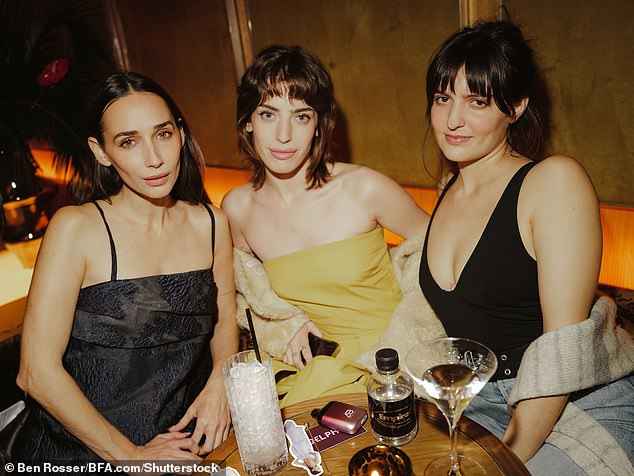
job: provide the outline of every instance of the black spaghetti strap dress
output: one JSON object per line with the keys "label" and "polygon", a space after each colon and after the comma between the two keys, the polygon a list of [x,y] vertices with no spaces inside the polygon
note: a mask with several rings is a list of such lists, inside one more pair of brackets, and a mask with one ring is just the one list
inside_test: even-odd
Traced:
{"label": "black spaghetti strap dress", "polygon": [[[117,280],[117,255],[114,241],[101,207],[94,201],[102,217],[110,239],[112,262],[111,280],[82,288],[79,293],[71,336],[63,358],[63,365],[90,401],[103,416],[136,445],[143,445],[178,421],[204,386],[211,372],[212,364],[209,344],[217,318],[217,290],[211,268],[171,274]],[[85,446],[33,400],[29,400],[32,409],[18,441],[18,461],[59,463],[101,461],[99,457]],[[213,249],[215,237],[215,223],[212,211],[205,205],[211,219]]]}

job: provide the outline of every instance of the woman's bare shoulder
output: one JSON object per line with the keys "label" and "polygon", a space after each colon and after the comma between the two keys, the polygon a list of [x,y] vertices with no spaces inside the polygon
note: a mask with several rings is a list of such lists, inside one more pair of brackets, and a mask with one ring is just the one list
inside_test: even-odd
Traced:
{"label": "woman's bare shoulder", "polygon": [[[217,226],[224,227],[228,226],[228,219],[227,215],[223,209],[212,204],[207,205],[212,212]],[[205,215],[209,215],[206,212]]]}
{"label": "woman's bare shoulder", "polygon": [[228,192],[224,197],[221,204],[221,208],[229,217],[231,219],[239,217],[251,204],[255,191],[250,183],[247,183],[233,189]]}
{"label": "woman's bare shoulder", "polygon": [[248,183],[233,189],[225,195],[222,201],[221,208],[229,226],[234,246],[249,249],[242,234],[243,223],[248,223],[247,217],[251,210],[255,199],[254,194],[258,192],[253,188],[252,184]]}
{"label": "woman's bare shoulder", "polygon": [[222,209],[210,203],[202,204],[204,203],[193,204],[185,202],[179,202],[179,205],[185,213],[185,219],[193,220],[197,223],[206,224],[210,222],[209,210],[212,213],[215,221],[222,220],[226,220],[226,215]]}
{"label": "woman's bare shoulder", "polygon": [[59,232],[72,233],[77,231],[81,231],[80,235],[85,235],[95,228],[95,224],[99,222],[103,223],[103,220],[99,217],[99,212],[95,205],[91,203],[86,203],[81,205],[71,205],[65,206],[56,211],[50,221],[47,230],[47,234],[52,230]]}
{"label": "woman's bare shoulder", "polygon": [[526,179],[527,189],[534,192],[536,195],[549,196],[572,193],[588,193],[595,194],[593,185],[588,174],[582,165],[577,161],[570,157],[562,155],[553,155],[541,161],[535,165],[527,175]]}
{"label": "woman's bare shoulder", "polygon": [[522,187],[521,200],[526,204],[528,212],[538,217],[543,213],[549,217],[568,213],[575,208],[593,215],[598,209],[598,198],[590,177],[581,164],[572,158],[561,155],[554,155],[536,164],[529,172]]}
{"label": "woman's bare shoulder", "polygon": [[358,190],[372,190],[378,188],[396,185],[395,181],[382,173],[366,166],[346,163],[336,163],[333,169],[333,179],[345,182],[346,187],[353,187]]}
{"label": "woman's bare shoulder", "polygon": [[542,174],[547,174],[556,176],[560,176],[560,174],[579,173],[586,175],[585,170],[581,164],[578,161],[571,157],[563,155],[554,155],[546,158],[537,163],[533,168],[533,171]]}
{"label": "woman's bare shoulder", "polygon": [[379,172],[369,167],[363,165],[339,162],[336,162],[332,167],[332,177],[343,177],[355,179],[365,178],[380,175],[384,175]]}
{"label": "woman's bare shoulder", "polygon": [[105,227],[97,209],[94,204],[87,203],[82,205],[65,206],[56,211],[48,224],[44,237],[43,249],[47,251],[53,250],[60,255],[70,253],[76,256],[86,256],[96,241],[107,234]]}

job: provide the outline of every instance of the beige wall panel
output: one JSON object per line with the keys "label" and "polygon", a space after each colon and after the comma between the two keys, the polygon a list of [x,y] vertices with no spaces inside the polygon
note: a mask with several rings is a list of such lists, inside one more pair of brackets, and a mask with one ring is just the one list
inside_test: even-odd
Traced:
{"label": "beige wall panel", "polygon": [[240,167],[235,129],[235,69],[228,29],[224,0],[190,0],[179,2],[168,0],[116,0],[127,44],[131,69],[146,74],[166,88],[183,111],[204,154],[207,164]]}
{"label": "beige wall panel", "polygon": [[587,169],[603,202],[634,205],[634,94],[634,0],[530,0],[504,0],[512,20],[521,26],[526,36],[532,39],[548,84],[553,108],[553,133],[551,151],[572,156],[581,162]]}
{"label": "beige wall panel", "polygon": [[[459,27],[458,1],[408,0],[323,0],[319,1],[269,0],[249,0],[248,4],[253,27],[254,53],[272,43],[301,46],[317,54],[329,69],[333,77],[338,105],[342,116],[337,133],[337,158],[369,166],[381,171],[403,184],[432,186],[436,180],[424,171],[422,161],[422,147],[425,124],[424,115],[426,104],[424,89],[426,67],[432,53],[446,37]],[[434,139],[429,137],[425,160],[432,169],[437,160]]]}

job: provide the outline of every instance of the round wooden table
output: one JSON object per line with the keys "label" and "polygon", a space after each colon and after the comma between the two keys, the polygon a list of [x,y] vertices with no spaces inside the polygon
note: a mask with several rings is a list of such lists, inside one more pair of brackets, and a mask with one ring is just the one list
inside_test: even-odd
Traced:
{"label": "round wooden table", "polygon": [[[496,437],[481,426],[463,416],[458,424],[458,453],[477,461],[484,468],[488,475],[530,476],[526,468],[510,449]],[[432,460],[449,454],[449,443],[447,423],[444,417],[434,405],[424,400],[417,400],[419,415],[419,428],[417,436],[412,442],[400,447],[410,458],[415,475],[422,475],[426,467]],[[348,462],[357,451],[377,443],[372,435],[369,422],[365,422],[366,433],[322,452],[324,474],[336,476],[348,474]],[[313,427],[318,423],[309,415],[312,409],[322,407],[331,400],[346,402],[367,409],[367,395],[359,393],[319,397],[286,407],[282,411],[283,419],[292,419],[298,424],[307,423],[309,427]],[[235,436],[232,436],[211,452],[202,464],[216,463],[222,467],[229,466],[244,474],[236,442]],[[283,476],[287,475],[308,476],[305,470],[291,466],[290,462],[279,475]]]}

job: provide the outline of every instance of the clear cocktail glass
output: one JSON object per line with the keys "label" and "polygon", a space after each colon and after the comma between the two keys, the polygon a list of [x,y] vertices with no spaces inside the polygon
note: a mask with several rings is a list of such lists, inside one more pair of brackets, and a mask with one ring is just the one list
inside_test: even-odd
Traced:
{"label": "clear cocktail glass", "polygon": [[494,353],[482,344],[469,339],[448,337],[435,339],[422,343],[408,352],[405,363],[406,369],[415,380],[417,394],[434,402],[448,422],[450,442],[450,455],[436,459],[429,464],[425,471],[425,476],[461,476],[487,476],[484,470],[477,462],[457,454],[457,436],[455,428],[464,410],[495,372],[497,367],[497,359]]}
{"label": "clear cocktail glass", "polygon": [[239,451],[244,469],[249,476],[267,476],[276,474],[286,466],[288,459],[286,441],[270,357],[262,351],[260,363],[256,358],[254,351],[244,351],[227,358],[222,367],[223,380]]}

